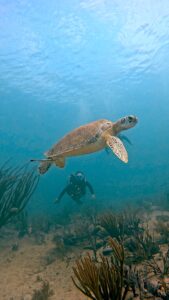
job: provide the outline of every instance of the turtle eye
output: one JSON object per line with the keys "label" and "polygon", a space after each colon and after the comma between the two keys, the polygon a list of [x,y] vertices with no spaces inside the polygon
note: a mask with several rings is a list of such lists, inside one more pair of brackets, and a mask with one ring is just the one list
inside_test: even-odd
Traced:
{"label": "turtle eye", "polygon": [[131,116],[128,117],[129,122],[132,122],[133,121],[133,117]]}

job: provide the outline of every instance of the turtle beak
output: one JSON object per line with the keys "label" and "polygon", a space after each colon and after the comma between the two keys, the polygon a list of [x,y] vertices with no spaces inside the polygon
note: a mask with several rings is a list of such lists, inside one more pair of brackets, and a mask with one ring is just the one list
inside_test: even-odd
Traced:
{"label": "turtle beak", "polygon": [[138,118],[136,116],[130,115],[132,116],[128,116],[128,119],[129,123],[135,123],[135,125],[138,121]]}
{"label": "turtle beak", "polygon": [[135,115],[135,123],[138,123],[138,119]]}

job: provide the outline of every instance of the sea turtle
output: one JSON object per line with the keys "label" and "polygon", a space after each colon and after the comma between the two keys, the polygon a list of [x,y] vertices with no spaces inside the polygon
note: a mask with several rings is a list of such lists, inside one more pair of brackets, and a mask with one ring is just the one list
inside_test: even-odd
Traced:
{"label": "sea turtle", "polygon": [[126,150],[121,140],[117,136],[122,130],[126,130],[130,128],[135,126],[138,121],[137,117],[131,115],[122,118],[114,122],[104,119],[92,122],[75,129],[66,135],[57,143],[49,150],[44,154],[48,159],[33,159],[30,161],[39,161],[40,163],[39,170],[40,174],[45,174],[52,164],[54,164],[60,168],[64,168],[65,164],[66,157],[75,156],[92,153],[108,147],[112,150],[117,157],[127,164],[128,160],[128,155]]}

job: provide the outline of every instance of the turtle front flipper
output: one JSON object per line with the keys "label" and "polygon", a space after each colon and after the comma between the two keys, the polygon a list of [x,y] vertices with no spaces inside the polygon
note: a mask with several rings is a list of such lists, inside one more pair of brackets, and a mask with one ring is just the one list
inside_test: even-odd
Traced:
{"label": "turtle front flipper", "polygon": [[116,156],[125,163],[129,162],[128,161],[128,154],[122,142],[118,137],[112,136],[108,134],[106,134],[105,136],[105,140],[108,147],[109,146]]}
{"label": "turtle front flipper", "polygon": [[54,155],[50,155],[49,157],[48,155],[48,159],[51,159],[56,166],[60,168],[64,168],[65,164],[65,157],[61,156]]}

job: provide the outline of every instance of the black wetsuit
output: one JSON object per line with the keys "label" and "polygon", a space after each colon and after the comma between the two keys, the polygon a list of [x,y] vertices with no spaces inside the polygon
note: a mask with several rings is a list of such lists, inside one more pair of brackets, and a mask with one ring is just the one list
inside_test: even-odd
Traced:
{"label": "black wetsuit", "polygon": [[91,185],[88,181],[84,181],[80,182],[76,182],[72,183],[70,182],[63,190],[60,194],[58,198],[58,200],[59,202],[66,192],[74,201],[80,202],[80,198],[84,196],[86,193],[86,187],[87,187],[92,195],[94,195],[94,191]]}

